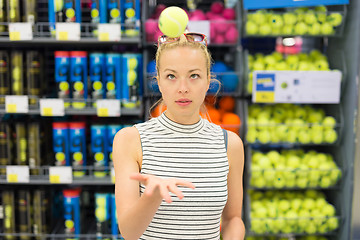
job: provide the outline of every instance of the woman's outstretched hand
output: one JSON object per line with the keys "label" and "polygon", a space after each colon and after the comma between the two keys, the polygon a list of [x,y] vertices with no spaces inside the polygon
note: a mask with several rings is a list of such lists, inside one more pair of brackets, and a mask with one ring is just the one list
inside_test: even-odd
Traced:
{"label": "woman's outstretched hand", "polygon": [[194,189],[195,187],[193,183],[181,179],[173,178],[162,178],[152,175],[137,173],[130,175],[130,179],[136,180],[146,186],[146,188],[144,194],[150,196],[157,192],[158,191],[160,195],[167,203],[171,203],[172,202],[171,197],[169,193],[170,192],[174,193],[180,200],[184,197],[183,193],[179,190],[178,186],[182,186]]}

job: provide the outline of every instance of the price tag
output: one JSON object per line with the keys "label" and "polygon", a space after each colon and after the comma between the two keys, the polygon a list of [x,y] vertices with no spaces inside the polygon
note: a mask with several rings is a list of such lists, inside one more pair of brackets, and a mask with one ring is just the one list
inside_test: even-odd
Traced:
{"label": "price tag", "polygon": [[28,96],[22,96],[24,95],[19,96],[15,95],[9,95],[5,96],[5,111],[8,113],[28,113],[29,109],[29,100]]}
{"label": "price tag", "polygon": [[29,166],[6,166],[6,170],[7,182],[12,183],[28,183],[30,178],[29,177]]}
{"label": "price tag", "polygon": [[73,181],[72,167],[68,166],[55,166],[49,168],[49,182],[53,184],[61,184],[66,183],[66,184],[74,182]]}
{"label": "price tag", "polygon": [[101,99],[96,101],[97,111],[97,116],[102,117],[116,117],[120,116],[121,113],[120,100],[114,99]]}
{"label": "price tag", "polygon": [[210,35],[210,21],[206,20],[201,20],[203,21],[189,21],[188,24],[188,28],[189,32],[194,32],[201,33],[207,36],[207,42],[210,43],[211,36]]}
{"label": "price tag", "polygon": [[62,41],[80,41],[81,32],[80,29],[80,23],[56,23],[56,39]]}
{"label": "price tag", "polygon": [[253,88],[252,101],[262,103],[311,103],[338,104],[340,101],[341,83],[342,73],[339,71],[253,71]]}
{"label": "price tag", "polygon": [[9,23],[9,37],[10,41],[31,40],[33,39],[32,24],[29,22],[26,23]]}
{"label": "price tag", "polygon": [[115,172],[113,167],[111,167],[111,179],[112,183],[115,183]]}
{"label": "price tag", "polygon": [[98,36],[98,40],[101,41],[120,41],[121,37],[121,28],[120,24],[104,23],[106,24],[98,24],[98,32],[99,32]]}
{"label": "price tag", "polygon": [[64,116],[65,114],[64,100],[62,99],[40,99],[40,115],[43,116]]}

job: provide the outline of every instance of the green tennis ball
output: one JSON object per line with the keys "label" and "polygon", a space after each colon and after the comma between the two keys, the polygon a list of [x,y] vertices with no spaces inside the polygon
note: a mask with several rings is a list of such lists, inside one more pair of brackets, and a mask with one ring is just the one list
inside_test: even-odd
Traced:
{"label": "green tennis ball", "polygon": [[327,11],[327,7],[324,5],[318,5],[320,6],[316,6],[315,9],[316,12],[321,12],[326,13]]}
{"label": "green tennis ball", "polygon": [[295,26],[294,30],[295,34],[301,35],[305,35],[308,31],[308,25],[306,23],[302,22],[298,22]]}
{"label": "green tennis ball", "polygon": [[304,18],[305,23],[306,23],[310,25],[314,24],[317,20],[315,13],[312,11],[308,11],[305,15],[305,20]]}
{"label": "green tennis ball", "polygon": [[264,23],[265,23],[266,19],[265,11],[261,10],[260,10],[256,11],[256,12],[252,14],[252,19],[256,24],[261,25]]}
{"label": "green tennis ball", "polygon": [[258,28],[257,24],[252,21],[247,21],[246,26],[246,33],[250,35],[256,35],[258,32]]}
{"label": "green tennis ball", "polygon": [[329,130],[325,130],[324,134],[324,138],[325,142],[330,143],[334,143],[337,139],[338,135],[337,137],[337,132],[333,129],[327,129]]}
{"label": "green tennis ball", "polygon": [[333,129],[336,125],[336,120],[335,118],[331,116],[328,116],[324,118],[322,122],[324,129],[328,130],[329,129]]}
{"label": "green tennis ball", "polygon": [[185,30],[189,20],[187,14],[182,8],[174,6],[172,6],[163,10],[160,15],[159,20],[159,27],[161,31],[161,32],[170,37],[179,37]]}
{"label": "green tennis ball", "polygon": [[54,2],[54,11],[57,12],[62,11],[62,10],[64,6],[64,0],[53,0]]}
{"label": "green tennis ball", "polygon": [[136,69],[136,68],[138,64],[138,62],[136,58],[130,58],[127,63],[128,63],[128,68],[132,70]]}
{"label": "green tennis ball", "polygon": [[259,29],[259,34],[265,36],[265,35],[269,35],[271,33],[272,29],[270,25],[271,24],[265,23],[261,25]]}
{"label": "green tennis ball", "polygon": [[105,208],[97,208],[95,211],[95,215],[98,221],[101,222],[105,221],[106,217],[105,219],[106,215]]}
{"label": "green tennis ball", "polygon": [[20,67],[14,67],[12,71],[12,77],[14,81],[20,81],[21,77],[21,75],[22,71],[21,71]]}
{"label": "green tennis ball", "polygon": [[133,70],[129,70],[128,73],[128,86],[130,86],[134,85],[135,82],[137,78],[137,73]]}
{"label": "green tennis ball", "polygon": [[328,21],[332,26],[337,27],[337,26],[341,25],[342,21],[342,15],[339,13],[331,13],[327,18]]}
{"label": "green tennis ball", "polygon": [[294,31],[294,29],[292,25],[287,25],[289,24],[285,25],[284,25],[282,29],[282,33],[285,35],[293,35]]}
{"label": "green tennis ball", "polygon": [[296,23],[297,19],[296,15],[295,14],[290,12],[287,12],[283,14],[283,19],[285,24],[290,25],[294,25]]}
{"label": "green tennis ball", "polygon": [[326,22],[322,24],[321,27],[321,33],[325,35],[329,35],[334,34],[334,30],[332,25],[330,23]]}
{"label": "green tennis ball", "polygon": [[321,31],[321,25],[317,22],[316,22],[312,24],[308,31],[310,35],[319,35]]}
{"label": "green tennis ball", "polygon": [[269,21],[271,26],[274,28],[281,28],[283,26],[284,22],[282,16],[279,14],[271,14]]}

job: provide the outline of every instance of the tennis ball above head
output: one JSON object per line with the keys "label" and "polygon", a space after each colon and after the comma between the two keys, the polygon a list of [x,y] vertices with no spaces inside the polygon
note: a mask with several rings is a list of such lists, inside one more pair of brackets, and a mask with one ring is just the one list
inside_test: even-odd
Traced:
{"label": "tennis ball above head", "polygon": [[189,20],[187,13],[182,9],[178,7],[174,6],[172,6],[163,10],[160,15],[159,20],[159,27],[162,32],[166,35],[170,37],[179,37],[185,30]]}

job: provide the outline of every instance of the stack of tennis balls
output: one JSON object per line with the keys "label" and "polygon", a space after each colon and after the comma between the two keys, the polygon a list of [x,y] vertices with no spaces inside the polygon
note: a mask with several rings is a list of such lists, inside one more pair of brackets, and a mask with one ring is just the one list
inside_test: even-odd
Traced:
{"label": "stack of tennis balls", "polygon": [[283,150],[280,152],[274,150],[264,153],[257,151],[253,151],[251,162],[251,172],[250,185],[257,188],[275,188],[279,189],[284,188],[297,188],[304,189],[308,187],[316,187],[327,188],[335,185],[341,177],[342,173],[340,169],[335,162],[333,158],[330,154],[320,153],[312,150],[307,152],[301,149],[295,150]]}
{"label": "stack of tennis balls", "polygon": [[302,53],[296,54],[284,55],[276,51],[270,54],[266,55],[261,53],[257,53],[253,55],[249,54],[247,59],[248,69],[248,77],[247,92],[252,94],[253,76],[253,71],[257,70],[261,71],[265,70],[276,71],[330,71],[329,62],[327,56],[322,53],[319,50],[315,49],[307,53]]}
{"label": "stack of tennis balls", "polygon": [[326,6],[319,6],[312,8],[302,7],[294,8],[290,10],[280,12],[276,12],[271,10],[259,10],[247,13],[246,26],[246,35],[267,36],[271,35],[275,36],[284,35],[288,36],[299,35],[310,35],[314,36],[319,35],[331,35],[335,34],[337,28],[341,25],[343,21],[341,13],[337,12],[329,12]]}
{"label": "stack of tennis balls", "polygon": [[268,191],[264,192],[254,191],[250,192],[251,203],[250,216],[251,223],[250,230],[258,234],[277,234],[281,233],[288,234],[292,233],[299,234],[324,234],[336,230],[339,226],[339,220],[336,216],[336,210],[333,205],[326,201],[325,195],[322,192],[313,190],[308,190],[304,191]]}
{"label": "stack of tennis balls", "polygon": [[247,121],[247,131],[246,140],[250,143],[259,143],[263,144],[274,143],[284,143],[315,144],[331,144],[337,142],[338,135],[336,129],[336,119],[331,116],[326,116],[324,110],[319,108],[314,108],[309,105],[281,104],[268,105],[253,104],[249,106],[249,111]]}
{"label": "stack of tennis balls", "polygon": [[238,135],[241,125],[241,120],[239,116],[234,112],[235,110],[236,102],[234,98],[229,96],[224,96],[219,99],[216,104],[216,96],[207,96],[205,100],[206,112],[201,113],[202,117],[209,120],[209,121],[218,125],[221,125],[224,129],[235,132]]}

